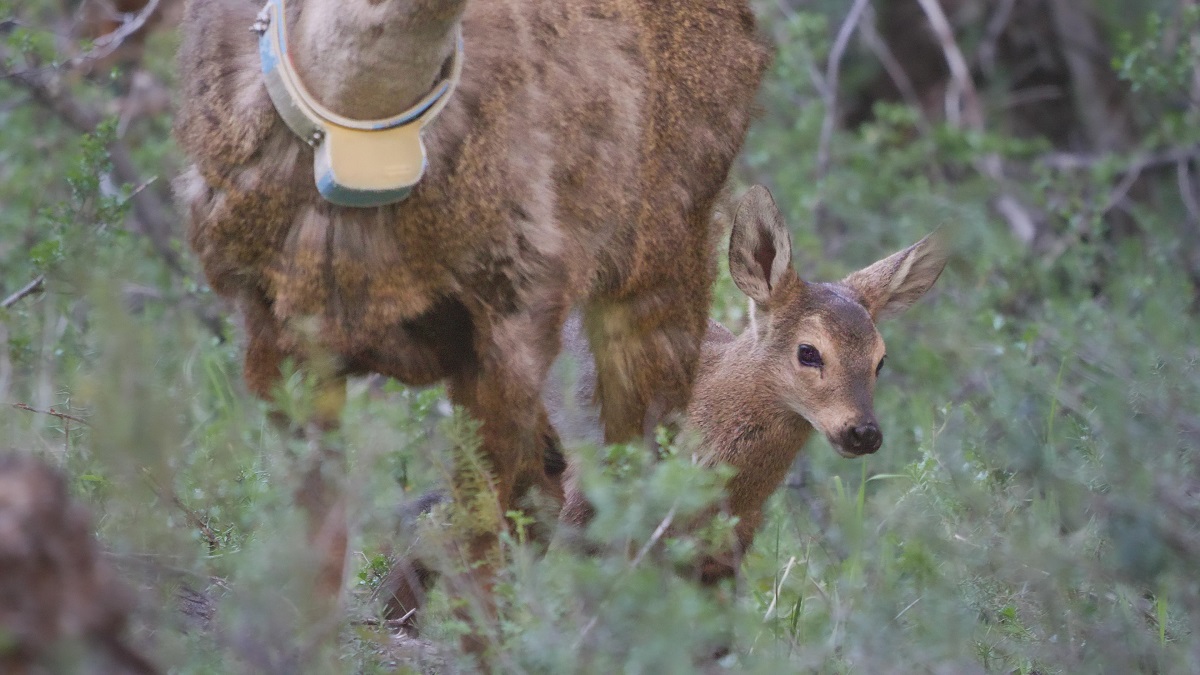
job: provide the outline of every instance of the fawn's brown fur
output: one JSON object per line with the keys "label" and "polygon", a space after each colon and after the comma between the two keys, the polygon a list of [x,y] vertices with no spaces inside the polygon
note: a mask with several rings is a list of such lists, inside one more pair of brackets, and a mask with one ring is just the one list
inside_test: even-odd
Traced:
{"label": "fawn's brown fur", "polygon": [[[743,140],[769,52],[757,34],[749,0],[297,0],[288,4],[287,18],[296,68],[317,99],[338,113],[363,120],[394,114],[413,104],[436,81],[461,24],[465,47],[464,77],[449,104],[424,134],[429,170],[406,202],[378,208],[342,208],[323,201],[313,186],[312,151],[278,118],[264,86],[251,24],[262,3],[258,0],[190,0],[182,23],[181,94],[176,134],[191,163],[176,184],[189,219],[189,239],[214,290],[236,300],[246,326],[245,378],[251,391],[269,399],[285,358],[295,358],[323,377],[318,422],[335,426],[348,374],[377,372],[417,386],[446,380],[451,398],[481,422],[482,447],[503,514],[534,486],[561,500],[561,456],[538,392],[560,348],[560,329],[570,309],[580,307],[599,374],[597,393],[607,441],[628,441],[689,400],[715,272],[710,212]],[[296,502],[308,512],[315,548],[323,550],[322,592],[337,596],[346,545],[343,499],[319,466],[310,471]],[[473,559],[490,558],[497,539],[493,531],[467,542]],[[474,573],[485,592],[491,581],[487,564]]]}
{"label": "fawn's brown fur", "polygon": [[[761,525],[763,505],[783,481],[790,466],[815,429],[821,431],[842,457],[856,457],[877,451],[883,440],[873,411],[873,390],[886,350],[874,322],[901,313],[919,299],[938,278],[947,260],[937,238],[932,235],[833,284],[803,281],[791,266],[791,236],[768,190],[755,186],[742,198],[734,218],[729,257],[732,276],[739,288],[751,298],[751,324],[739,337],[711,320],[701,348],[700,364],[683,430],[698,435],[700,460],[706,466],[728,465],[736,471],[726,486],[725,510],[738,518],[733,546],[701,560],[695,572],[707,584],[732,576]],[[564,355],[574,362],[573,397],[550,384],[544,394],[553,419],[566,440],[604,441],[598,414],[587,405],[594,400],[596,379],[587,337],[574,316],[563,328]],[[418,556],[402,557],[381,587],[389,618],[400,619],[419,607],[434,575],[429,565]],[[570,462],[563,521],[574,528],[584,525],[589,511],[575,474],[578,464]],[[414,512],[429,510],[439,499],[431,494],[414,505]],[[805,353],[807,360],[820,359],[820,366],[801,363],[801,345],[816,351]],[[570,406],[569,397],[583,406]]]}

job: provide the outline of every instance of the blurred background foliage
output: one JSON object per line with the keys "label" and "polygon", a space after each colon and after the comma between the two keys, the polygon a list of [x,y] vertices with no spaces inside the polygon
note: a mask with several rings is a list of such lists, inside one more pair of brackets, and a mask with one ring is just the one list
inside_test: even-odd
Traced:
{"label": "blurred background foliage", "polygon": [[[591,534],[605,553],[587,559],[555,546],[544,558],[513,539],[500,587],[504,621],[496,638],[503,668],[516,672],[916,672],[959,673],[1200,672],[1200,468],[1200,344],[1200,12],[1194,0],[761,0],[761,25],[780,48],[734,182],[770,186],[793,227],[796,266],[807,278],[834,279],[941,227],[956,244],[940,284],[912,311],[883,329],[890,357],[876,397],[885,448],[862,461],[844,461],[815,439],[777,496],[738,587],[716,597],[675,576],[664,558],[635,556],[672,508],[716,498],[717,486],[680,456],[653,463],[628,448],[572,449],[610,467],[594,477],[599,516]],[[275,432],[240,381],[238,331],[184,248],[169,185],[182,160],[170,137],[178,0],[0,0],[0,451],[31,452],[65,468],[74,492],[92,506],[98,535],[125,579],[141,591],[135,638],[155,661],[175,672],[294,672],[305,641],[289,599],[301,543],[285,480],[293,443]],[[468,435],[437,389],[420,391],[368,379],[353,383],[346,418],[356,530],[353,589],[336,658],[344,672],[453,669],[459,666],[451,597],[435,596],[421,642],[390,640],[367,598],[385,569],[398,505],[443,480],[447,454]],[[726,276],[719,284],[713,315],[736,330],[745,319],[745,301]],[[714,665],[699,656],[732,631],[734,651]],[[303,397],[303,381],[293,376],[284,397]]]}

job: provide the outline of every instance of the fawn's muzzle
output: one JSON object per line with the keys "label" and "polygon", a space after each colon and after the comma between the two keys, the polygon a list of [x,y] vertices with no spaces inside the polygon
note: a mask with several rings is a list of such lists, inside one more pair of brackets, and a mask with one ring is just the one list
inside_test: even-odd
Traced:
{"label": "fawn's muzzle", "polygon": [[850,452],[856,455],[862,455],[874,453],[879,449],[882,443],[882,433],[874,421],[866,424],[850,427],[845,430],[842,435],[842,446]]}

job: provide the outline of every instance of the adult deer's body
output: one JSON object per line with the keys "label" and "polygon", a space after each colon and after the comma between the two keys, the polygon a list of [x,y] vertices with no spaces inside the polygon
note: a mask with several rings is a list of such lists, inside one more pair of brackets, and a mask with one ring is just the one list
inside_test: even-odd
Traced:
{"label": "adult deer's body", "polygon": [[[756,90],[768,60],[747,0],[300,0],[288,3],[287,22],[297,72],[322,104],[347,117],[374,120],[404,110],[427,93],[451,53],[461,23],[466,65],[456,94],[424,135],[430,165],[408,200],[385,207],[353,210],[324,202],[313,186],[311,150],[282,124],[263,85],[254,36],[247,32],[260,6],[253,0],[194,0],[187,6],[180,59],[182,91],[176,134],[192,163],[176,186],[189,214],[189,238],[215,291],[236,299],[246,325],[245,377],[252,392],[270,398],[284,359],[293,356],[323,377],[318,421],[329,427],[336,419],[346,374],[378,372],[416,386],[446,380],[451,398],[481,422],[482,452],[491,467],[502,514],[534,486],[561,497],[557,440],[538,395],[548,368],[560,349],[560,329],[571,307],[580,306],[599,372],[598,394],[607,440],[627,441],[688,400],[713,280],[710,210],[743,140]],[[324,550],[326,591],[340,583],[345,532],[339,499],[317,467],[296,499],[309,513],[315,544]],[[483,559],[495,547],[494,531],[471,541],[471,555]]]}

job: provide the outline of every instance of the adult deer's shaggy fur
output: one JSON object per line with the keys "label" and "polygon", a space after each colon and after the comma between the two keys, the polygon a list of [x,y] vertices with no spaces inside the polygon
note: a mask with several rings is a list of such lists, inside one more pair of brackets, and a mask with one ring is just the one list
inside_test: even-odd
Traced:
{"label": "adult deer's shaggy fur", "polygon": [[[317,370],[323,381],[318,414],[326,427],[336,419],[345,375],[378,372],[416,386],[446,380],[451,398],[481,422],[482,447],[503,513],[535,487],[560,500],[563,461],[538,393],[560,346],[560,330],[570,309],[580,307],[599,373],[597,391],[607,441],[627,441],[688,402],[715,271],[709,213],[743,140],[756,91],[768,59],[747,0],[298,0],[288,3],[287,22],[297,72],[319,100],[337,113],[364,120],[397,114],[421,98],[438,78],[461,26],[465,44],[465,74],[451,102],[424,134],[430,167],[407,201],[374,209],[341,208],[322,200],[313,185],[312,151],[280,121],[265,89],[251,24],[260,5],[256,0],[191,0],[184,15],[178,138],[191,163],[176,185],[188,213],[189,238],[215,291],[236,299],[246,331],[245,377],[251,391],[268,399],[289,356]],[[297,500],[309,512],[315,546],[325,552],[325,590],[336,593],[346,548],[341,500],[316,468]],[[495,531],[469,542],[471,555],[482,560],[494,549]],[[481,565],[478,578],[486,587],[490,573]]]}

